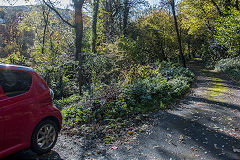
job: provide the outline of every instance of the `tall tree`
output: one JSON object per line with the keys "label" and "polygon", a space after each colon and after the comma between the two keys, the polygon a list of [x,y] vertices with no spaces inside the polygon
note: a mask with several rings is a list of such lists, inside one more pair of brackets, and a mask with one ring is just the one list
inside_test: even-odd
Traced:
{"label": "tall tree", "polygon": [[183,54],[182,49],[181,39],[179,31],[178,26],[176,15],[175,5],[175,1],[173,0],[169,0],[170,5],[171,5],[173,17],[174,17],[174,22],[177,35],[178,42],[179,46],[179,50],[180,58],[182,62],[182,64],[185,68],[186,66],[186,64],[185,59]]}
{"label": "tall tree", "polygon": [[84,0],[72,0],[74,9],[74,24],[72,24],[61,15],[50,0],[47,2],[44,0],[43,0],[44,4],[45,4],[58,15],[63,22],[74,28],[75,32],[75,61],[79,62],[78,78],[79,92],[80,96],[82,94],[83,76],[83,61],[82,48],[83,30],[83,17],[82,10],[84,2]]}
{"label": "tall tree", "polygon": [[96,53],[96,48],[97,32],[97,27],[96,29],[97,25],[97,21],[99,6],[99,0],[94,0],[93,5],[93,13],[92,28],[92,52],[95,53]]}
{"label": "tall tree", "polygon": [[44,23],[44,30],[42,44],[42,54],[44,54],[44,50],[45,44],[46,34],[49,21],[49,12],[50,11],[46,10],[45,6],[42,6],[42,11]]}

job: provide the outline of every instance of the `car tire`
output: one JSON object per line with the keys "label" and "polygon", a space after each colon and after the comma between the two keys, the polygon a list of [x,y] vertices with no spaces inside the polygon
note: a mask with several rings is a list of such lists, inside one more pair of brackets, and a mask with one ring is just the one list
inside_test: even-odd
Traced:
{"label": "car tire", "polygon": [[39,154],[43,154],[49,152],[53,148],[56,143],[58,135],[58,130],[57,126],[55,122],[51,120],[43,120],[38,124],[33,133],[31,139],[31,150],[36,153]]}

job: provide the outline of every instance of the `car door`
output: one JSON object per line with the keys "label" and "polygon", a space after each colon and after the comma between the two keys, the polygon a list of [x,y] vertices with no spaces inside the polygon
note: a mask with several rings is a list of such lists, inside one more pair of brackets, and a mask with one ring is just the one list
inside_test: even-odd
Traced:
{"label": "car door", "polygon": [[[2,151],[4,147],[4,143],[3,141],[5,137],[4,136],[4,129],[5,131],[4,124],[3,110],[3,106],[1,104],[0,106],[0,152]],[[2,82],[3,81],[1,77],[0,78],[0,101],[1,101],[5,100],[6,96],[4,94],[4,90],[3,92],[1,84]]]}
{"label": "car door", "polygon": [[3,150],[4,142],[3,143],[4,137],[4,126],[3,117],[3,113],[2,106],[0,106],[0,152]]}
{"label": "car door", "polygon": [[26,72],[14,70],[0,70],[0,76],[4,77],[4,81],[2,86],[4,93],[7,97],[4,101],[0,101],[1,110],[2,115],[5,128],[5,132],[4,145],[3,149],[16,148],[20,148],[26,145],[29,141],[28,137],[30,132],[28,127],[31,122],[31,105],[33,104],[31,101],[31,97],[28,91],[30,90],[32,80],[31,79],[31,75]]}

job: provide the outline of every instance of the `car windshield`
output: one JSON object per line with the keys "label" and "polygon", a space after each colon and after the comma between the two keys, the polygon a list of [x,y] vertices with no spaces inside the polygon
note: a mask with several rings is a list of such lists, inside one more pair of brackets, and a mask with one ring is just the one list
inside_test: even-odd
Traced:
{"label": "car windshield", "polygon": [[32,78],[31,74],[25,72],[12,70],[0,70],[0,86],[2,89],[4,93],[7,97],[11,97],[19,95],[25,93],[30,89],[32,82]]}

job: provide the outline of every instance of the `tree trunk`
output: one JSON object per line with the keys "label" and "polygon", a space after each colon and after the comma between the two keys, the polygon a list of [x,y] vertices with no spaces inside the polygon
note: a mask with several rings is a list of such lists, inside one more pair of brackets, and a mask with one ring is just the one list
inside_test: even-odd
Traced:
{"label": "tree trunk", "polygon": [[45,4],[52,10],[56,13],[63,22],[67,24],[75,30],[75,37],[76,35],[75,42],[75,61],[79,62],[79,66],[77,67],[78,71],[78,82],[79,92],[80,96],[82,94],[83,76],[83,57],[81,53],[82,49],[83,28],[83,22],[82,9],[84,1],[85,0],[72,0],[74,5],[75,14],[75,18],[74,20],[75,24],[72,24],[63,17],[57,10],[49,0],[48,3],[44,0],[43,0],[44,4]]}
{"label": "tree trunk", "polygon": [[75,37],[76,35],[75,43],[76,47],[75,54],[75,59],[76,61],[80,61],[81,60],[80,58],[82,47],[83,30],[83,24],[82,9],[82,5],[77,3],[78,4],[74,3],[75,13]]}
{"label": "tree trunk", "polygon": [[95,53],[96,53],[96,47],[97,33],[96,34],[97,28],[96,30],[97,22],[98,13],[99,5],[99,0],[94,0],[93,7],[93,13],[92,28],[92,52]]}
{"label": "tree trunk", "polygon": [[123,21],[123,33],[126,37],[127,33],[127,26],[128,22],[129,10],[129,0],[124,0],[124,6]]}
{"label": "tree trunk", "polygon": [[49,13],[50,12],[46,13],[46,8],[43,6],[42,5],[43,12],[44,24],[45,22],[44,26],[44,30],[42,44],[42,54],[44,54],[45,44],[46,34],[47,28],[49,21]]}
{"label": "tree trunk", "polygon": [[83,23],[82,8],[84,0],[74,0],[75,17],[75,36],[76,34],[75,45],[76,48],[75,53],[75,61],[79,62],[78,71],[78,82],[79,92],[80,96],[82,94],[83,78],[83,57],[81,53],[82,51],[82,47],[83,29]]}
{"label": "tree trunk", "polygon": [[191,40],[189,38],[187,42],[188,48],[188,49],[189,58],[190,56],[192,60],[193,58],[194,60],[195,56],[191,48]]}
{"label": "tree trunk", "polygon": [[171,5],[172,9],[172,11],[174,19],[175,27],[177,35],[179,47],[180,58],[182,63],[183,67],[186,67],[185,59],[182,51],[181,38],[179,32],[177,20],[175,10],[175,4],[174,0],[170,0]]}
{"label": "tree trunk", "polygon": [[60,97],[63,97],[64,96],[63,89],[64,89],[63,86],[63,75],[61,70],[63,69],[61,67],[59,75],[60,76],[59,79],[60,77],[59,81],[60,93]]}

